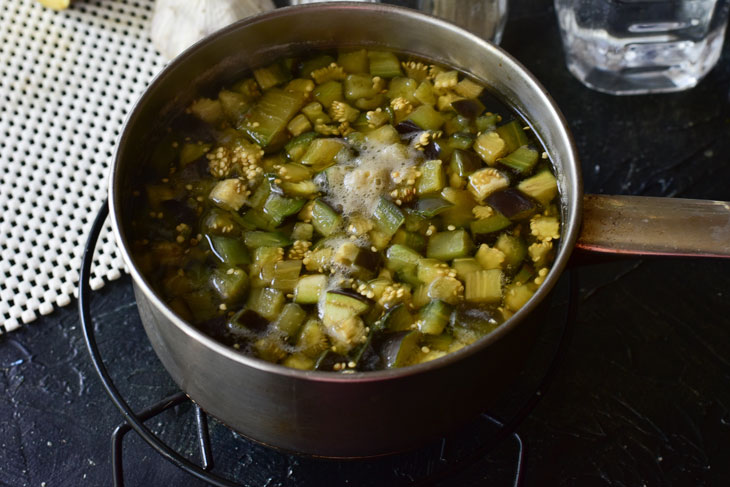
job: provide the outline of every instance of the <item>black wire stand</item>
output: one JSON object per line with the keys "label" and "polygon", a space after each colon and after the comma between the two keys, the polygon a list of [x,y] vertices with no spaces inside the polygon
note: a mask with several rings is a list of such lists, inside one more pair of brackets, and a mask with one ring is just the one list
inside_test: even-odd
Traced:
{"label": "black wire stand", "polygon": [[[214,465],[207,414],[182,392],[177,392],[138,412],[133,411],[114,383],[105,365],[97,343],[90,310],[91,291],[90,284],[90,271],[97,242],[109,212],[106,200],[95,219],[84,252],[79,282],[79,307],[81,327],[95,369],[108,395],[122,414],[124,421],[115,428],[111,436],[113,487],[124,487],[123,454],[123,441],[126,433],[133,430],[163,458],[194,477],[217,487],[242,487],[247,485],[229,479],[212,472]],[[473,449],[434,471],[418,477],[392,482],[386,485],[404,485],[412,486],[433,485],[486,457],[496,445],[509,437],[516,447],[512,487],[518,487],[524,484],[526,449],[524,443],[516,429],[535,407],[547,389],[567,350],[576,316],[578,303],[578,286],[575,271],[568,271],[569,292],[567,310],[564,317],[557,347],[537,386],[529,396],[509,419],[501,420],[484,412],[479,419],[496,428],[480,447]],[[196,464],[172,448],[143,423],[170,409],[190,402],[195,419],[200,463]],[[441,441],[441,460],[448,439],[444,437]]]}

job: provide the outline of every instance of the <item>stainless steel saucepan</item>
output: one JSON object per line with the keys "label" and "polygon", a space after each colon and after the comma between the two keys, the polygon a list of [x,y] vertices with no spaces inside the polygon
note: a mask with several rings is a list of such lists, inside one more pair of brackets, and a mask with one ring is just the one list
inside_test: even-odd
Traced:
{"label": "stainless steel saucepan", "polygon": [[[378,4],[339,2],[281,9],[234,24],[198,43],[169,64],[147,89],[128,118],[116,150],[110,182],[110,207],[115,235],[131,273],[142,322],[158,356],[177,384],[202,408],[242,434],[264,444],[306,454],[339,457],[371,456],[406,449],[461,425],[484,410],[519,371],[540,323],[541,310],[576,246],[597,251],[652,254],[730,256],[730,208],[728,203],[681,200],[591,196],[584,200],[578,156],[563,116],[537,80],[506,52],[450,24],[409,10]],[[533,299],[497,330],[474,344],[438,360],[401,369],[347,375],[291,369],[246,356],[211,339],[176,316],[155,293],[132,259],[128,242],[132,187],[149,155],[153,135],[206,88],[221,85],[280,56],[311,49],[357,46],[387,48],[461,68],[483,81],[526,118],[546,146],[559,177],[563,223],[559,249],[551,271]]]}

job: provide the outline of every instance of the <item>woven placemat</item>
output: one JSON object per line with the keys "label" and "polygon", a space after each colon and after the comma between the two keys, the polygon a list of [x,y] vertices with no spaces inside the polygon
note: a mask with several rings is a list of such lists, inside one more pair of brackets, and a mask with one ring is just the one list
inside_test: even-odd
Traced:
{"label": "woven placemat", "polygon": [[[125,116],[148,83],[165,63],[149,42],[148,28],[153,6],[152,0],[76,1],[67,11],[57,12],[43,8],[33,0],[5,0],[0,11],[0,212],[0,335],[70,302],[76,291],[83,247],[93,219],[106,196],[109,161]],[[108,225],[100,239],[92,270],[92,289],[103,287],[105,281],[119,278],[124,266]]]}

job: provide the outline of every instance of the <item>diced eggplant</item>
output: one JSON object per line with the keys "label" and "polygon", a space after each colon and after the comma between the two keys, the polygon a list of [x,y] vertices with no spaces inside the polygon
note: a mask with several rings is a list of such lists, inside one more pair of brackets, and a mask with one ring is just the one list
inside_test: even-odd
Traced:
{"label": "diced eggplant", "polygon": [[427,257],[432,258],[439,259],[443,261],[449,261],[455,258],[466,257],[473,248],[473,242],[466,231],[460,229],[455,231],[441,232],[432,235],[429,239],[427,250]]}
{"label": "diced eggplant", "polygon": [[521,220],[530,217],[537,209],[535,202],[531,199],[519,191],[513,188],[509,188],[504,190],[494,192],[487,197],[486,202],[493,208],[511,220]]}
{"label": "diced eggplant", "polygon": [[428,305],[421,309],[418,315],[418,328],[421,333],[432,335],[438,335],[442,333],[445,327],[449,322],[453,307],[449,304],[440,300],[433,300]]}
{"label": "diced eggplant", "polygon": [[409,140],[413,138],[424,130],[411,120],[405,120],[405,121],[398,123],[395,128],[402,138],[405,138]]}
{"label": "diced eggplant", "polygon": [[277,318],[271,323],[271,327],[289,340],[293,340],[297,335],[307,315],[307,313],[297,303],[288,303],[283,307],[281,312]]}
{"label": "diced eggplant", "polygon": [[364,335],[364,323],[358,316],[368,310],[373,305],[372,301],[353,291],[344,289],[327,292],[322,313],[322,321],[327,333],[341,349],[348,350],[355,346]]}
{"label": "diced eggplant", "polygon": [[464,99],[460,100],[454,101],[450,104],[454,110],[461,115],[470,119],[474,119],[479,116],[483,112],[485,108],[483,104],[477,99]]}
{"label": "diced eggplant", "polygon": [[439,141],[440,140],[432,140],[424,149],[424,154],[427,159],[435,160],[433,159],[440,159],[444,151],[443,144],[443,140]]}
{"label": "diced eggplant", "polygon": [[455,149],[452,154],[450,162],[451,171],[461,177],[466,177],[483,166],[481,159],[474,153],[459,149]]}
{"label": "diced eggplant", "polygon": [[467,302],[482,303],[499,303],[502,298],[502,290],[503,274],[500,269],[491,269],[473,272],[466,276],[465,283],[465,298]]}
{"label": "diced eggplant", "polygon": [[318,198],[314,202],[312,209],[312,224],[317,231],[325,237],[333,234],[340,225],[342,217],[338,214],[326,203],[322,200]]}
{"label": "diced eggplant", "polygon": [[392,236],[405,221],[405,217],[399,207],[389,200],[385,198],[381,197],[374,214],[374,222],[380,231],[381,231],[388,236]]}
{"label": "diced eggplant", "polygon": [[226,323],[227,328],[234,334],[240,334],[244,330],[248,330],[252,332],[262,332],[267,328],[269,321],[255,311],[247,308],[244,308],[233,315]]}
{"label": "diced eggplant", "polygon": [[454,205],[446,200],[438,196],[420,198],[416,203],[414,210],[417,214],[425,218],[431,218],[452,207]]}
{"label": "diced eggplant", "polygon": [[301,276],[294,290],[294,302],[301,304],[314,304],[318,303],[321,294],[326,289],[327,283],[327,276],[319,274]]}
{"label": "diced eggplant", "polygon": [[382,257],[379,252],[375,252],[370,249],[365,249],[361,248],[354,263],[355,265],[366,269],[373,270],[377,269],[382,261]]}
{"label": "diced eggplant", "polygon": [[326,303],[342,308],[348,309],[354,315],[358,315],[364,312],[374,303],[369,299],[356,292],[349,289],[340,289],[338,290],[332,290],[327,292]]}
{"label": "diced eggplant", "polygon": [[501,159],[498,162],[503,165],[511,168],[521,174],[528,174],[535,166],[539,160],[539,156],[537,151],[523,145],[514,151]]}
{"label": "diced eggplant", "polygon": [[278,232],[249,231],[244,233],[244,241],[247,246],[252,248],[263,247],[285,247],[291,245],[291,240],[284,235]]}
{"label": "diced eggplant", "polygon": [[379,345],[378,351],[383,363],[386,368],[394,368],[408,365],[410,361],[413,357],[420,349],[419,345],[420,333],[415,331],[404,331],[387,334]]}
{"label": "diced eggplant", "polygon": [[344,363],[348,363],[348,358],[344,355],[334,352],[331,350],[326,350],[319,356],[315,364],[314,369],[320,371],[335,371],[335,366]]}
{"label": "diced eggplant", "polygon": [[247,307],[262,316],[269,321],[273,321],[280,313],[285,300],[284,292],[276,289],[266,287],[262,288],[255,288],[251,290],[247,303]]}
{"label": "diced eggplant", "polygon": [[410,330],[413,323],[413,317],[408,309],[407,305],[401,303],[391,308],[381,320],[382,326],[386,331],[393,332]]}
{"label": "diced eggplant", "polygon": [[548,205],[558,193],[558,187],[556,178],[549,170],[539,172],[533,176],[520,182],[517,187],[518,190],[540,202],[544,206]]}
{"label": "diced eggplant", "polygon": [[247,248],[241,240],[237,238],[232,238],[220,236],[205,236],[214,255],[222,263],[231,266],[247,265],[251,263],[251,259]]}
{"label": "diced eggplant", "polygon": [[458,306],[451,316],[451,325],[456,335],[466,332],[472,336],[471,342],[493,331],[498,325],[498,311],[492,307],[488,306],[471,304]]}
{"label": "diced eggplant", "polygon": [[500,137],[505,142],[507,154],[508,153],[512,152],[529,143],[529,140],[526,135],[521,120],[515,119],[498,127],[496,130]]}
{"label": "diced eggplant", "polygon": [[472,234],[476,235],[489,234],[508,228],[513,223],[507,217],[496,211],[492,215],[486,218],[472,221],[470,227]]}
{"label": "diced eggplant", "polygon": [[415,251],[403,245],[398,244],[394,244],[387,249],[386,254],[386,268],[392,271],[398,271],[409,266],[415,268],[418,263],[423,257]]}

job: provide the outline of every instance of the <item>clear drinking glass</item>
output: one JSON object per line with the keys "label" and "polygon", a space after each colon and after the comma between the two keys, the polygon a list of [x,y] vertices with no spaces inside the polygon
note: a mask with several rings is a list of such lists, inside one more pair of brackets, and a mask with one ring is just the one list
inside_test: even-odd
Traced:
{"label": "clear drinking glass", "polygon": [[715,65],[720,55],[727,23],[730,0],[554,0],[561,32],[567,65],[572,74],[587,86],[602,92],[620,95],[679,91],[695,86]]}
{"label": "clear drinking glass", "polygon": [[483,38],[499,44],[501,40],[508,13],[508,0],[417,0],[415,8],[458,25]]}

